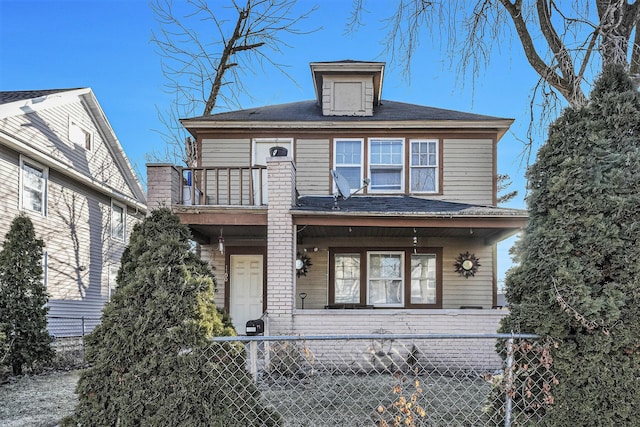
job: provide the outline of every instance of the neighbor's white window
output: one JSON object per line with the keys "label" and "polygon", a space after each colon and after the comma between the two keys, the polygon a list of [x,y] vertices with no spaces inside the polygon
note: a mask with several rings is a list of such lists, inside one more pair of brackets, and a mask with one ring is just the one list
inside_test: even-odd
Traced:
{"label": "neighbor's white window", "polygon": [[20,205],[22,209],[33,211],[46,216],[47,181],[48,179],[48,169],[39,165],[36,163],[26,159],[21,159],[21,168]]}
{"label": "neighbor's white window", "polygon": [[403,172],[404,162],[404,139],[373,138],[369,140],[369,175],[371,180],[369,188],[370,192],[399,192],[404,190],[404,176]]}
{"label": "neighbor's white window", "polygon": [[334,142],[334,166],[336,171],[348,181],[351,191],[355,191],[362,186],[363,178],[362,174],[363,140],[359,139],[336,139]]}
{"label": "neighbor's white window", "polygon": [[338,304],[356,304],[360,303],[360,254],[335,254],[335,295],[334,302]]}
{"label": "neighbor's white window", "polygon": [[412,193],[419,192],[438,192],[438,142],[434,140],[428,140],[424,141],[411,141],[410,170],[410,187]]}
{"label": "neighbor's white window", "polygon": [[411,304],[436,304],[437,300],[436,287],[436,254],[411,254]]}
{"label": "neighbor's white window", "polygon": [[404,252],[367,252],[368,261],[367,266],[368,271],[367,278],[367,303],[371,305],[392,307],[404,305]]}
{"label": "neighbor's white window", "polygon": [[69,119],[69,140],[73,143],[82,147],[89,151],[92,150],[93,144],[93,133],[82,126],[76,121],[70,118]]}
{"label": "neighbor's white window", "polygon": [[126,219],[126,208],[122,205],[112,202],[111,217],[111,237],[117,240],[124,241],[125,237]]}
{"label": "neighbor's white window", "polygon": [[117,285],[117,276],[119,268],[119,265],[110,264],[108,268],[108,285],[107,296],[110,301],[115,292]]}

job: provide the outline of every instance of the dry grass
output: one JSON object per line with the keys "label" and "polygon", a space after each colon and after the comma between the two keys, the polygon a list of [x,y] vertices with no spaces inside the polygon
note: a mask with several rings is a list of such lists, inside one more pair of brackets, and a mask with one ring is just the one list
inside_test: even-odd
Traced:
{"label": "dry grass", "polygon": [[75,393],[75,387],[79,377],[79,371],[71,371],[69,372],[54,372],[44,375],[24,376],[11,378],[9,382],[0,386],[0,425],[4,427],[47,427],[56,426],[59,420],[64,417],[72,414],[77,401]]}

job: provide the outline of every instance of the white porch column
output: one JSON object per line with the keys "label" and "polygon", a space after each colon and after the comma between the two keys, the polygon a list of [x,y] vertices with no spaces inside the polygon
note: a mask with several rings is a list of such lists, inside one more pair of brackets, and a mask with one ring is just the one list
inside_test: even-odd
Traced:
{"label": "white porch column", "polygon": [[292,316],[295,302],[295,282],[294,278],[295,270],[294,258],[295,240],[295,231],[290,211],[295,203],[295,166],[291,157],[269,157],[267,161],[268,202],[267,261],[267,307],[269,327],[269,332],[274,335],[283,335],[292,333],[293,320]]}

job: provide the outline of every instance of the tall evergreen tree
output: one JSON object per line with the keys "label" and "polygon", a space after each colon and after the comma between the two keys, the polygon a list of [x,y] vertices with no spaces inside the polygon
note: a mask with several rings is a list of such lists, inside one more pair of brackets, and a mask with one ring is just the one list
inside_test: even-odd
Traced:
{"label": "tall evergreen tree", "polygon": [[37,239],[32,221],[26,215],[19,215],[12,222],[0,252],[0,320],[8,349],[3,362],[11,367],[14,375],[21,375],[24,367],[32,368],[34,363],[51,361],[55,352],[50,346],[52,339],[46,328],[47,322],[46,316],[48,311],[47,303],[48,297],[43,281],[42,257],[44,244],[42,240]]}
{"label": "tall evergreen tree", "polygon": [[640,393],[640,248],[640,96],[622,66],[608,66],[596,82],[588,104],[584,108],[567,108],[550,128],[548,139],[528,173],[530,221],[516,251],[519,264],[509,272],[506,282],[510,313],[501,324],[501,332],[533,332],[556,341],[559,345],[550,349],[553,360],[552,368],[558,381],[551,391],[554,403],[548,407],[543,423],[555,426],[623,426],[640,425],[640,413],[637,409]]}
{"label": "tall evergreen tree", "polygon": [[77,387],[79,402],[73,420],[66,420],[65,424],[100,426],[164,425],[169,426],[225,426],[276,425],[278,417],[260,405],[258,392],[245,368],[245,355],[242,347],[230,344],[213,345],[208,337],[235,335],[232,327],[217,310],[213,302],[214,280],[210,267],[189,250],[190,231],[168,209],[164,208],[152,212],[145,220],[135,226],[123,255],[114,298],[105,306],[102,323],[87,337],[86,357],[91,367],[82,374]]}

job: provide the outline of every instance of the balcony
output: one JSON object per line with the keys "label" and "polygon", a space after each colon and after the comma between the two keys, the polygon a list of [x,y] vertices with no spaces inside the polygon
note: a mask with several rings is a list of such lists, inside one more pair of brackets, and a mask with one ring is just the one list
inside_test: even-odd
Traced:
{"label": "balcony", "polygon": [[252,167],[212,167],[178,168],[182,178],[182,190],[179,201],[179,205],[191,206],[267,206],[267,168],[263,166],[254,166]]}

